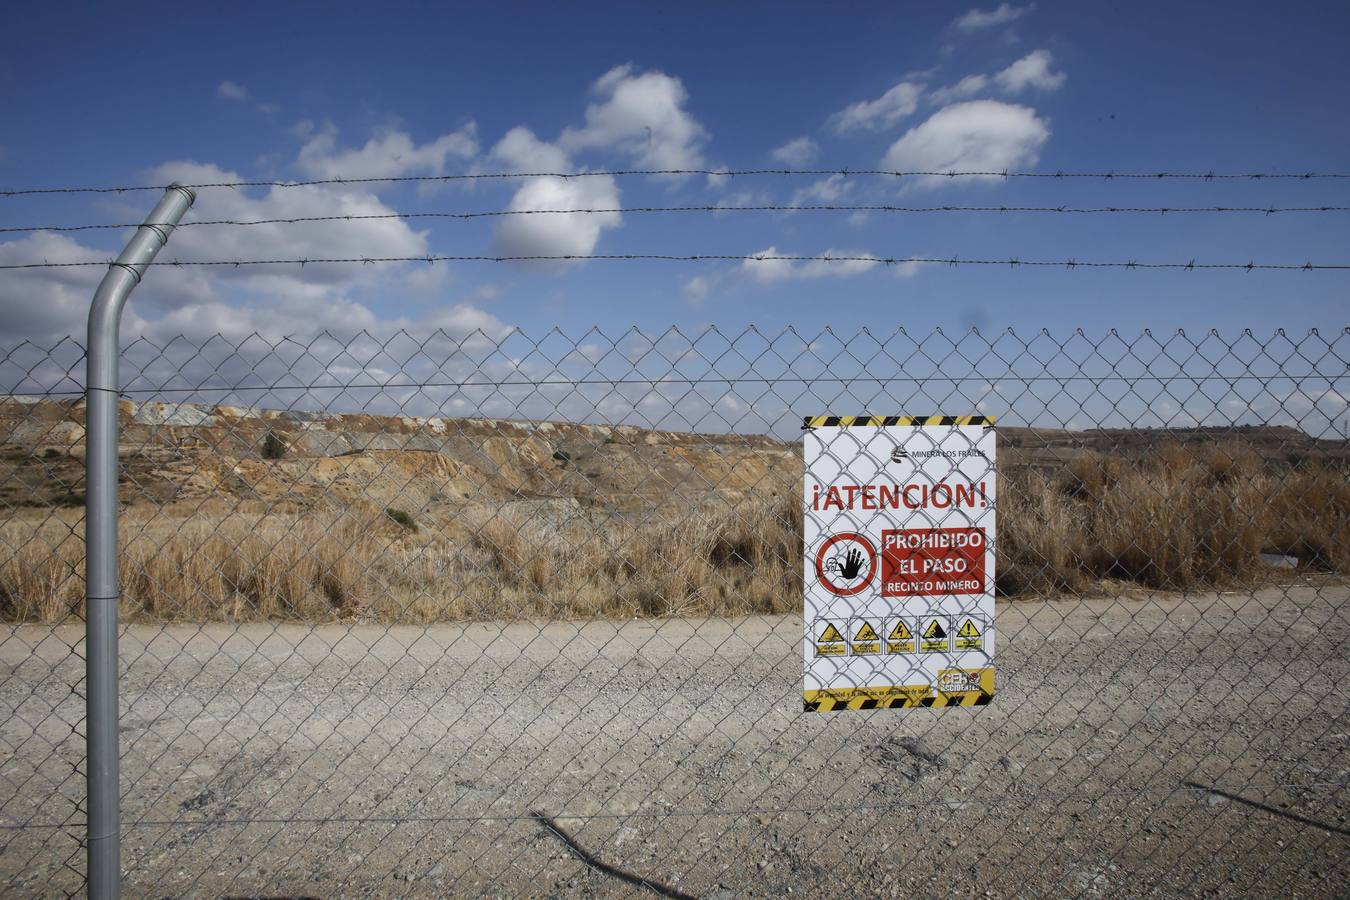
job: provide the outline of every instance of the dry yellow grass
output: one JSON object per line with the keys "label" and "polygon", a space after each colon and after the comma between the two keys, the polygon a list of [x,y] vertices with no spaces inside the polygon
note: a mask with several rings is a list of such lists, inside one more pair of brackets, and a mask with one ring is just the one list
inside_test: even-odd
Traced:
{"label": "dry yellow grass", "polygon": [[[710,498],[707,507],[680,518],[632,519],[613,511],[609,519],[549,523],[527,510],[507,506],[470,508],[454,518],[424,522],[414,531],[372,504],[306,510],[213,509],[186,516],[132,509],[122,519],[124,616],[172,621],[339,620],[423,623],[491,618],[704,615],[786,612],[800,607],[802,513],[796,472],[786,472],[764,499]],[[1258,572],[1260,551],[1294,554],[1311,567],[1350,572],[1350,486],[1343,471],[1321,467],[1271,472],[1242,448],[1167,446],[1141,462],[1102,456],[1082,456],[1058,476],[1025,469],[1003,473],[1000,484],[998,581],[1005,596],[1090,592],[1102,579],[1119,579],[1169,591],[1239,581]],[[13,520],[0,527],[0,612],[7,621],[58,622],[80,614],[83,598],[80,510],[67,508],[44,519]]]}
{"label": "dry yellow grass", "polygon": [[1264,499],[1268,524],[1268,543],[1271,550],[1296,556],[1320,567],[1342,572],[1350,570],[1350,472],[1315,464],[1290,479],[1275,479]]}
{"label": "dry yellow grass", "polygon": [[1239,581],[1259,571],[1261,552],[1293,555],[1312,567],[1342,572],[1350,571],[1350,491],[1345,472],[1316,465],[1288,470],[1268,470],[1248,447],[1224,444],[1195,448],[1170,443],[1137,463],[1113,456],[1087,455],[1074,459],[1061,482],[1033,472],[1005,473],[1001,484],[999,581],[1005,593],[1077,591],[1100,579],[1114,578],[1172,591]]}
{"label": "dry yellow grass", "polygon": [[[240,513],[189,518],[125,515],[121,524],[122,549],[123,614],[168,620],[253,619],[292,618],[324,620],[353,610],[357,596],[367,593],[362,569],[375,554],[374,540],[356,516],[267,515]],[[83,540],[78,518],[64,514],[34,524],[11,522],[0,528],[5,554],[0,560],[0,607],[7,619],[55,622],[79,612],[83,603]]]}
{"label": "dry yellow grass", "polygon": [[1038,471],[1000,474],[997,528],[997,578],[999,590],[1006,595],[1036,594],[1045,595],[1078,590],[1086,585],[1089,575],[1082,562],[1086,555],[1085,531],[1088,514],[1064,495],[1066,490],[1075,490],[1073,482],[1065,489]]}
{"label": "dry yellow grass", "polygon": [[[1068,566],[1090,578],[1117,578],[1159,588],[1182,589],[1199,584],[1213,584],[1248,575],[1257,565],[1270,527],[1263,497],[1271,485],[1256,463],[1230,447],[1211,447],[1198,452],[1176,445],[1166,445],[1144,462],[1132,464],[1117,457],[1084,457],[1073,461],[1067,492],[1052,535],[1040,538],[1072,549]],[[1017,492],[1019,483],[1014,477],[1007,487]]]}
{"label": "dry yellow grass", "polygon": [[[122,524],[123,616],[173,621],[333,620],[353,617],[417,623],[492,618],[749,614],[788,611],[798,600],[800,511],[795,495],[777,500],[715,510],[673,521],[630,523],[619,517],[603,527],[581,524],[559,530],[508,509],[473,513],[437,528],[405,529],[375,507],[298,513],[243,512],[180,518],[127,514]],[[83,604],[82,543],[77,518],[68,514],[30,523],[13,521],[0,528],[6,552],[0,560],[0,607],[6,620],[59,622],[79,613]]]}

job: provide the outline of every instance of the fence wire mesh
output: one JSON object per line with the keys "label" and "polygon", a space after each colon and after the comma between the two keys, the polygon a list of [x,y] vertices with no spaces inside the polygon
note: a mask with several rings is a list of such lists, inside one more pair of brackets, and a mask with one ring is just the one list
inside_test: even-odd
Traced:
{"label": "fence wire mesh", "polygon": [[[121,410],[123,867],[129,895],[429,895],[896,893],[1022,895],[1340,895],[1350,871],[1347,836],[1350,447],[1346,431],[1350,329],[1328,334],[818,332],[475,331],[133,341],[124,348]],[[802,418],[857,413],[996,417],[998,696],[981,707],[803,712],[803,521]],[[83,887],[83,348],[69,340],[0,351],[0,659],[0,875],[13,895],[76,893]]]}

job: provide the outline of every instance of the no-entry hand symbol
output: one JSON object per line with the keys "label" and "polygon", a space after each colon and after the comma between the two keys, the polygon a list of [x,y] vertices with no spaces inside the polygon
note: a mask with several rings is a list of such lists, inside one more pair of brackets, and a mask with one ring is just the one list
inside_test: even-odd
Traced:
{"label": "no-entry hand symbol", "polygon": [[818,580],[827,590],[836,595],[846,597],[855,595],[866,589],[876,574],[878,559],[875,548],[867,538],[860,534],[852,532],[842,532],[831,536],[822,544],[816,555],[815,567]]}

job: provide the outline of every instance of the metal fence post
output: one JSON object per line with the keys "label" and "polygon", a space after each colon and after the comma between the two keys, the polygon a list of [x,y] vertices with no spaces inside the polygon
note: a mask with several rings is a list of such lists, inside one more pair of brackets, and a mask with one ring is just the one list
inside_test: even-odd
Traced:
{"label": "metal fence post", "polygon": [[119,593],[117,520],[118,454],[119,324],[125,301],[196,196],[190,189],[172,184],[105,275],[94,296],[88,318],[86,410],[86,675],[88,888],[91,899],[116,898],[120,892],[120,830],[118,664],[117,634]]}

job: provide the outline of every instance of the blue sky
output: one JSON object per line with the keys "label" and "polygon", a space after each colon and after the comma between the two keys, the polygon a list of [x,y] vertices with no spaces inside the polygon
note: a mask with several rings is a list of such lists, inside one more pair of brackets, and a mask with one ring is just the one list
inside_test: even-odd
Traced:
{"label": "blue sky", "polygon": [[[1350,171],[1350,120],[1344,114],[1350,10],[1344,3],[1118,4],[1040,0],[1034,3],[652,4],[273,4],[34,7],[0,33],[0,187],[508,171],[537,168],[836,166],[941,169],[1251,171]],[[1350,277],[1343,273],[1083,271],[860,265],[590,262],[561,268],[482,263],[156,272],[137,293],[126,324],[128,335],[294,334],[318,327],[566,331],[796,325],[804,331],[977,326],[1026,329],[1338,329],[1345,324]],[[1291,262],[1346,262],[1350,214],[1090,216],[726,212],[493,220],[180,229],[166,258],[515,252],[805,254]],[[622,205],[849,203],[1043,205],[1350,205],[1350,182],[1130,182],[976,181],[898,184],[879,179],[685,177],[481,182],[470,185],[203,191],[191,218]],[[45,338],[81,330],[95,270],[0,272],[4,336]],[[137,220],[153,202],[153,194],[24,197],[0,200],[3,226]],[[118,249],[126,232],[0,234],[0,261],[100,258]]]}

